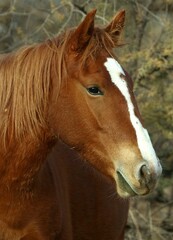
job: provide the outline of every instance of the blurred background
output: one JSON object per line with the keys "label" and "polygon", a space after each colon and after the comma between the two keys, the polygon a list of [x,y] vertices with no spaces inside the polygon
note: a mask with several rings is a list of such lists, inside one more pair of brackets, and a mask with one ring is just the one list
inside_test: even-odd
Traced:
{"label": "blurred background", "polygon": [[173,29],[172,25],[173,21],[173,0],[93,0],[12,0],[0,0],[0,53],[10,52],[18,48],[23,45],[41,41],[54,36],[68,28],[76,25],[83,19],[87,12],[95,8],[97,9],[96,21],[98,25],[106,25],[118,10],[122,9],[126,9],[126,24],[123,39],[126,44],[122,47],[114,50],[123,66],[131,75],[134,81],[136,97],[138,101],[140,110],[146,127],[149,131],[156,151],[162,163],[163,169],[163,173],[158,186],[154,193],[144,198],[139,198],[131,200],[131,205],[127,227],[126,235],[126,239],[151,240],[173,239]]}

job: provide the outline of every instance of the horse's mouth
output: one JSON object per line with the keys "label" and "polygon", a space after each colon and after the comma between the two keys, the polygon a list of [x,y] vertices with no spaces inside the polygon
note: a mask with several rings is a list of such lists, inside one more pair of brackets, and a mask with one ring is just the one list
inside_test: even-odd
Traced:
{"label": "horse's mouth", "polygon": [[124,197],[132,197],[137,195],[139,196],[148,194],[148,193],[153,189],[151,188],[145,184],[145,186],[140,185],[142,186],[139,189],[139,187],[137,188],[127,181],[127,178],[123,175],[121,171],[117,171],[118,181],[118,186],[120,190],[120,195],[122,195]]}
{"label": "horse's mouth", "polygon": [[134,196],[138,195],[134,189],[132,189],[132,187],[130,185],[123,176],[121,172],[119,171],[117,171],[118,181],[119,188],[124,192],[125,192],[130,196]]}
{"label": "horse's mouth", "polygon": [[133,197],[132,196],[140,195],[144,195],[150,192],[149,188],[141,189],[141,191],[135,189],[135,187],[131,186],[131,184],[127,182],[126,178],[123,175],[120,171],[117,171],[118,179],[119,188],[122,189],[120,190],[126,193],[125,195]]}

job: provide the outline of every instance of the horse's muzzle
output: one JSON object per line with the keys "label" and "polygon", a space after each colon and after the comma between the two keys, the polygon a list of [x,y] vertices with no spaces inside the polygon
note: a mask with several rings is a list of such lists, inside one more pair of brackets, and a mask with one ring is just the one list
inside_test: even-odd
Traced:
{"label": "horse's muzzle", "polygon": [[[124,197],[129,196],[127,197],[138,195],[145,195],[149,193],[154,189],[161,174],[162,170],[161,166],[159,163],[157,170],[150,166],[146,163],[145,162],[139,166],[135,172],[137,172],[136,174],[128,173],[125,174],[121,168],[121,170],[117,170],[117,177],[118,175],[117,184],[117,191],[118,189],[121,191],[118,191],[121,196]],[[132,175],[130,178],[129,174],[133,174]]]}

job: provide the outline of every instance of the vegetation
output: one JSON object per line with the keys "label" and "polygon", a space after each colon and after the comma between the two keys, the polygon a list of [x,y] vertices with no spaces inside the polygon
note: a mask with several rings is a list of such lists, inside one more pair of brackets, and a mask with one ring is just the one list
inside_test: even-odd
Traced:
{"label": "vegetation", "polygon": [[[133,209],[136,199],[132,204],[132,208],[129,219],[129,224],[136,232],[128,231],[127,239],[149,239],[153,240],[166,239],[171,239],[173,227],[165,230],[163,226],[164,221],[170,219],[173,223],[173,184],[171,183],[173,179],[173,78],[173,33],[172,29],[173,15],[173,0],[94,0],[28,0],[0,0],[0,53],[12,51],[22,45],[40,41],[53,36],[67,28],[75,25],[80,22],[87,12],[93,8],[97,8],[96,23],[102,25],[107,23],[119,9],[125,8],[127,13],[126,24],[126,28],[124,32],[124,39],[125,45],[121,48],[115,50],[117,55],[134,80],[135,92],[145,124],[149,131],[155,146],[156,151],[162,162],[164,169],[162,178],[156,192],[147,199],[141,200],[143,215],[140,210],[141,204]],[[152,211],[157,211],[165,209],[169,214],[167,215],[161,211],[160,222],[157,219],[157,231],[151,222],[155,216]],[[140,233],[137,217],[141,220],[143,217],[143,226],[149,221],[148,233],[144,228],[144,232]],[[145,214],[146,211],[150,212],[150,216]],[[153,208],[153,201],[156,202]]]}

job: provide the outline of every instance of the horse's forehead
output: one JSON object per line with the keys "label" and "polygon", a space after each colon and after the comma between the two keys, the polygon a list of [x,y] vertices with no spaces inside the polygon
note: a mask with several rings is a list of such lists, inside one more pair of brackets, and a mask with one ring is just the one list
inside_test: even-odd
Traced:
{"label": "horse's forehead", "polygon": [[[98,64],[103,71],[110,72],[108,71],[107,70],[106,64],[107,65],[109,65],[109,69],[110,68],[114,71],[114,75],[119,76],[123,75],[123,78],[126,78],[126,72],[122,67],[118,61],[114,58],[108,55],[104,55],[102,56],[103,55],[99,56],[98,61],[97,60],[96,65],[98,62]],[[113,81],[112,77],[111,80]],[[110,74],[109,75],[110,77]],[[128,79],[128,76],[127,77]]]}
{"label": "horse's forehead", "polygon": [[123,69],[119,63],[113,58],[107,58],[104,64],[104,65],[109,73],[110,73],[111,79],[114,84],[117,85],[117,79],[122,79],[122,76],[125,76],[125,73]]}
{"label": "horse's forehead", "polygon": [[133,82],[129,74],[128,73],[120,64],[115,58],[109,57],[107,58],[106,58],[103,64],[104,67],[107,73],[108,77],[114,84],[115,86],[119,85],[119,90],[124,88],[123,86],[127,85],[126,86],[126,87],[132,89],[133,87]]}

